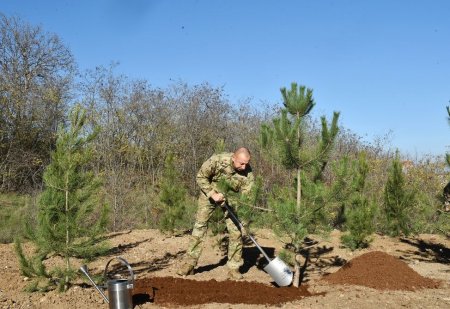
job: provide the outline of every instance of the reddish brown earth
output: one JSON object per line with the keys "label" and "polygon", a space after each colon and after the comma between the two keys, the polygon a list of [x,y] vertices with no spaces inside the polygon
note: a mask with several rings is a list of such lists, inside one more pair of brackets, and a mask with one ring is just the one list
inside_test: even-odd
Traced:
{"label": "reddish brown earth", "polygon": [[359,285],[381,290],[404,290],[411,291],[423,288],[439,288],[439,282],[422,276],[410,268],[406,263],[395,257],[380,251],[369,252],[351,260],[336,272],[324,277],[324,280],[334,284],[344,284]]}
{"label": "reddish brown earth", "polygon": [[136,281],[134,291],[134,303],[139,304],[150,302],[161,305],[173,304],[182,306],[212,303],[245,304],[267,304],[271,305],[294,301],[306,297],[319,295],[318,293],[314,294],[309,292],[306,285],[299,288],[289,287],[280,288],[256,282],[240,281],[220,281],[212,280],[202,281],[169,277],[156,277],[152,278],[147,278]]}
{"label": "reddish brown earth", "polygon": [[[301,308],[324,309],[346,308],[351,309],[395,309],[399,308],[420,309],[450,308],[450,239],[444,236],[427,234],[418,235],[413,238],[393,238],[373,234],[374,239],[369,248],[352,252],[340,244],[341,231],[334,231],[326,238],[312,235],[315,244],[310,248],[307,263],[303,264],[302,284],[312,295],[307,297],[293,288],[277,288],[271,284],[272,278],[262,270],[265,260],[252,243],[245,245],[243,253],[245,263],[241,271],[245,279],[237,282],[227,281],[228,270],[225,257],[218,247],[216,238],[210,235],[206,237],[204,249],[194,274],[184,280],[175,274],[188,246],[189,235],[171,236],[165,235],[155,230],[147,229],[112,233],[108,237],[111,247],[111,253],[88,264],[90,274],[101,278],[108,261],[117,255],[124,258],[131,264],[136,278],[136,309],[150,309],[163,308],[218,309]],[[75,309],[108,308],[107,304],[84,276],[80,276],[66,293],[56,291],[28,293],[23,289],[34,280],[21,275],[13,244],[0,244],[0,309],[26,308],[35,309]],[[441,282],[438,288],[420,288],[413,290],[398,290],[373,288],[361,285],[349,284],[350,279],[341,284],[334,284],[322,279],[325,275],[335,273],[350,261],[350,265],[345,268],[349,271],[354,267],[358,257],[374,251],[380,251],[399,259],[420,275]],[[271,257],[278,255],[284,244],[269,230],[259,230],[254,234],[260,244]],[[204,303],[178,305],[175,301],[178,293],[186,293],[198,299],[205,298]],[[110,275],[129,276],[128,271],[119,263],[113,262],[108,269]],[[384,274],[383,280],[387,280],[392,269],[387,271],[377,266],[364,276],[376,276]],[[59,256],[53,256],[45,261],[48,267],[63,266],[65,261]],[[222,301],[216,295],[210,300],[203,294],[214,290],[216,294],[227,292]],[[250,304],[237,293],[249,294],[257,304]],[[71,265],[77,270],[84,262],[75,258]],[[27,254],[34,252],[31,244],[25,244],[24,249]],[[399,260],[390,260],[397,269]],[[266,295],[270,302],[262,304]],[[235,290],[228,285],[236,284]],[[190,289],[183,284],[195,286]],[[271,295],[267,293],[284,293]],[[290,299],[289,292],[294,294]],[[212,288],[220,285],[220,289]]]}

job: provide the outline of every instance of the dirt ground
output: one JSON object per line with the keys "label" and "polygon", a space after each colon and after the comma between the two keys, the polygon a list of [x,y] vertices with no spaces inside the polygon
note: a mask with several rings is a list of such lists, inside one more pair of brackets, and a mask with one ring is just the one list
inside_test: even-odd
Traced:
{"label": "dirt ground", "polygon": [[[180,258],[184,255],[189,236],[167,237],[155,230],[134,230],[109,235],[109,240],[112,247],[111,254],[88,265],[91,274],[101,274],[108,260],[115,256],[122,256],[131,264],[136,276],[136,308],[167,308],[180,306],[194,308],[289,308],[450,308],[450,240],[438,235],[420,235],[414,238],[392,238],[376,235],[370,248],[353,252],[339,245],[340,231],[333,231],[327,239],[312,237],[309,262],[305,265],[301,290],[295,291],[293,287],[278,288],[271,284],[271,277],[261,270],[262,259],[257,250],[252,244],[247,245],[244,250],[243,282],[227,281],[226,259],[215,244],[216,238],[208,237],[201,259],[194,275],[184,279],[175,274]],[[23,292],[23,288],[29,283],[29,279],[20,275],[12,244],[0,245],[0,308],[108,308],[102,298],[87,280],[80,280],[67,292],[29,293]],[[324,276],[336,272],[351,260],[372,251],[380,251],[398,258],[420,275],[440,281],[438,288],[407,290],[381,290],[358,285],[343,284],[332,284],[324,280]],[[255,236],[262,247],[272,256],[277,254],[282,247],[282,243],[268,230],[258,230]],[[162,296],[163,289],[169,293],[166,300],[159,302],[151,297],[140,297],[150,285]],[[205,304],[191,302],[189,306],[170,301],[178,297],[180,293],[185,293],[195,300],[205,296]],[[213,291],[218,296],[212,304],[206,296]],[[50,265],[62,262],[56,257],[49,260]],[[192,280],[199,281],[195,291],[191,289]],[[112,272],[120,269],[118,264],[111,263]],[[249,301],[244,299],[239,291],[251,296]],[[376,277],[382,280],[385,269],[380,267],[381,276]],[[73,260],[74,266],[79,267],[82,262]],[[262,295],[271,301],[266,301],[256,295]],[[250,300],[255,298],[261,301],[255,304]]]}

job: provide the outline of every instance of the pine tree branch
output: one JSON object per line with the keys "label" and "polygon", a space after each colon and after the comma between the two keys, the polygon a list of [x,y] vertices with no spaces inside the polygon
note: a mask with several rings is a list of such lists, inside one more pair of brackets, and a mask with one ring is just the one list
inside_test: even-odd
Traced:
{"label": "pine tree branch", "polygon": [[50,187],[60,191],[64,191],[67,189],[60,188],[56,186],[49,183],[44,184],[48,187]]}
{"label": "pine tree branch", "polygon": [[316,161],[326,153],[330,149],[334,142],[335,141],[328,143],[326,147],[321,151],[317,153],[317,155],[313,157],[309,160],[299,165],[299,167],[303,169],[304,168],[311,164],[315,161]]}

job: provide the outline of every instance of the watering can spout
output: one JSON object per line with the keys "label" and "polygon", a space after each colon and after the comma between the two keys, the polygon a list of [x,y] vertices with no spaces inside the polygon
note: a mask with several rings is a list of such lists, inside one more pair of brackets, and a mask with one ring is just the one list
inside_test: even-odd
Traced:
{"label": "watering can spout", "polygon": [[85,274],[87,274],[88,270],[87,265],[83,265],[80,267],[80,271],[81,271]]}
{"label": "watering can spout", "polygon": [[107,303],[109,304],[109,300],[102,290],[99,288],[90,276],[88,272],[88,270],[87,265],[83,265],[80,267],[80,271],[88,278],[95,288],[101,295],[106,302]]}

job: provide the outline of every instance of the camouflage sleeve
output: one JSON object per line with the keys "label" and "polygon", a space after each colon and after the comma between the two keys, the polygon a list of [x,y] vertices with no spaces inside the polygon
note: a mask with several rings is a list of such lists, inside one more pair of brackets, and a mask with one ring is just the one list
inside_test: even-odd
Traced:
{"label": "camouflage sleeve", "polygon": [[203,163],[198,173],[197,172],[196,180],[198,185],[203,193],[208,197],[209,197],[214,193],[216,192],[211,184],[211,179],[214,175],[216,172],[217,167],[217,163],[214,157],[215,156],[213,156]]}
{"label": "camouflage sleeve", "polygon": [[253,172],[249,172],[246,180],[241,187],[240,191],[241,191],[242,194],[249,194],[251,191],[253,187],[254,183],[254,179]]}

